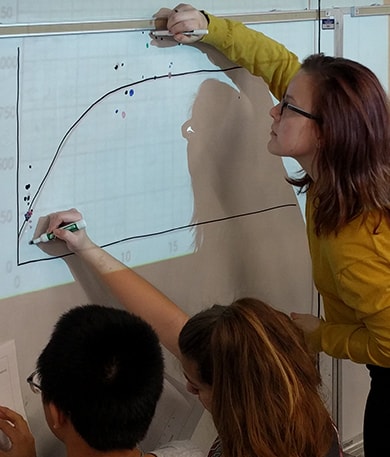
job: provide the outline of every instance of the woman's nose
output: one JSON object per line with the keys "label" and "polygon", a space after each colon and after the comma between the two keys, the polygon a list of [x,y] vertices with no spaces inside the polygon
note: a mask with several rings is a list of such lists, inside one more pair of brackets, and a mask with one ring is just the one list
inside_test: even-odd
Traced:
{"label": "woman's nose", "polygon": [[281,115],[280,110],[280,101],[279,103],[275,105],[271,108],[269,112],[270,116],[274,119],[276,119],[280,118]]}

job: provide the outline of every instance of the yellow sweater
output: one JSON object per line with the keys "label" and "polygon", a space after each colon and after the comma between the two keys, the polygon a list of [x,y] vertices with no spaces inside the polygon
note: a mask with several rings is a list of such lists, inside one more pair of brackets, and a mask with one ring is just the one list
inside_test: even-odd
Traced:
{"label": "yellow sweater", "polygon": [[[348,224],[337,236],[317,237],[313,231],[312,204],[308,194],[306,213],[308,239],[312,260],[314,282],[323,299],[325,318],[317,331],[307,336],[311,346],[336,358],[348,358],[359,363],[368,363],[390,367],[390,226],[382,221],[377,234],[373,234],[375,221],[374,215],[370,215],[364,224],[361,217]],[[297,58],[282,45],[260,33],[249,29],[241,23],[220,18],[207,14],[209,21],[209,34],[204,37],[202,41],[214,46],[233,62],[245,67],[253,74],[263,78],[276,98],[281,99],[291,79],[301,66]]]}
{"label": "yellow sweater", "polygon": [[255,75],[261,76],[269,87],[272,94],[279,100],[282,98],[291,79],[300,67],[300,63],[296,55],[291,52],[284,46],[261,33],[248,28],[240,22],[232,21],[221,18],[217,18],[207,13],[209,19],[208,34],[203,37],[202,42],[207,43],[211,45],[220,51],[229,59],[233,62],[245,68]]}
{"label": "yellow sweater", "polygon": [[322,350],[336,358],[347,358],[359,363],[370,363],[382,366],[390,367],[390,225],[383,219],[375,235],[374,232],[378,215],[370,214],[365,222],[359,217],[350,222],[337,236],[319,237],[315,235],[312,214],[313,209],[311,200],[309,195],[306,208],[308,240],[312,259],[314,282],[323,299],[325,315],[325,319],[321,324],[320,329],[309,336],[311,344],[318,350]]}

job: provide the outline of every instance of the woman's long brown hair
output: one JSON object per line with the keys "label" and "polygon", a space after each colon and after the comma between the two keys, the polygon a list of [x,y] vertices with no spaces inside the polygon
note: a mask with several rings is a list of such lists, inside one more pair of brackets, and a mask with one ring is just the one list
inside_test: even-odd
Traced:
{"label": "woman's long brown hair", "polygon": [[321,380],[314,361],[306,347],[303,336],[287,315],[256,299],[244,298],[227,307],[215,306],[196,315],[187,322],[180,335],[179,344],[182,354],[197,363],[201,379],[212,386],[212,403],[211,412],[222,444],[224,457],[325,457],[336,434],[330,417],[319,392]]}
{"label": "woman's long brown hair", "polygon": [[313,78],[313,91],[312,110],[319,118],[318,126],[321,140],[318,145],[315,161],[317,178],[314,183],[308,174],[299,179],[288,178],[288,182],[305,190],[310,189],[310,197],[314,202],[314,222],[317,235],[321,234],[328,235],[332,233],[336,234],[349,222],[361,214],[365,219],[370,212],[375,212],[378,216],[378,226],[383,216],[390,222],[390,123],[389,100],[379,80],[370,69],[354,61],[317,54],[309,57],[302,63],[302,70]]}

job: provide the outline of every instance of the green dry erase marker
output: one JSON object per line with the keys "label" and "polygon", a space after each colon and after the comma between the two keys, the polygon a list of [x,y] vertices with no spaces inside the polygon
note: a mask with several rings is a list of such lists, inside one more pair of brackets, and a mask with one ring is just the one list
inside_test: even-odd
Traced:
{"label": "green dry erase marker", "polygon": [[[86,228],[86,223],[84,219],[81,219],[81,220],[68,224],[59,228],[73,232],[79,230]],[[45,233],[43,234],[39,237],[30,241],[29,244],[37,244],[43,242],[47,242],[51,240],[55,239],[55,235],[51,232],[52,233]]]}

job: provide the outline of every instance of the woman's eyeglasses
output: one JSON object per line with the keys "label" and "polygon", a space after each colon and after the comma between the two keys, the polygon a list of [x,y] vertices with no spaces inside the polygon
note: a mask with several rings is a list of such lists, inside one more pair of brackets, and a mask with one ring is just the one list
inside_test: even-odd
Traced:
{"label": "woman's eyeglasses", "polygon": [[298,107],[287,102],[286,100],[282,99],[280,102],[280,116],[282,116],[284,111],[286,108],[307,118],[318,121],[320,120],[320,118]]}

